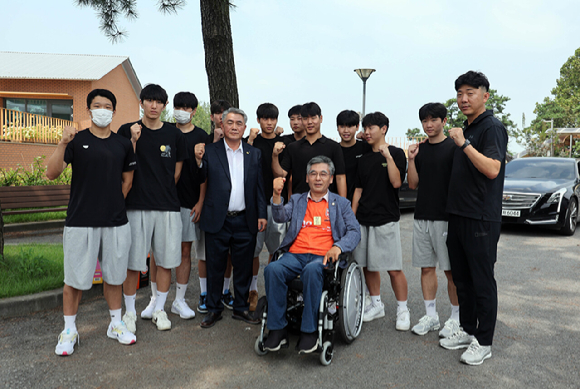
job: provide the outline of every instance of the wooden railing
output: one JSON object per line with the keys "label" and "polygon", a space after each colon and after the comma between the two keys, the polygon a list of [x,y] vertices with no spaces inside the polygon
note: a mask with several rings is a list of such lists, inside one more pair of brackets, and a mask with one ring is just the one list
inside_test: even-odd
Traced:
{"label": "wooden railing", "polygon": [[0,108],[0,141],[23,142],[28,142],[52,144],[58,143],[61,138],[63,126],[72,126],[78,129],[78,124],[71,121],[18,111]]}

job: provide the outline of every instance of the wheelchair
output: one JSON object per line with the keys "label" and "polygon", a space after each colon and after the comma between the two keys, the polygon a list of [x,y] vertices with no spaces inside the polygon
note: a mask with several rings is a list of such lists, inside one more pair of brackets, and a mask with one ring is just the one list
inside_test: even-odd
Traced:
{"label": "wheelchair", "polygon": [[[323,289],[318,314],[318,348],[316,352],[320,353],[320,361],[322,365],[327,366],[332,362],[334,352],[335,336],[337,330],[344,343],[351,344],[361,332],[363,321],[365,293],[364,289],[365,281],[363,271],[352,257],[351,253],[342,253],[337,261],[328,265],[323,272]],[[300,333],[301,322],[304,305],[302,299],[302,283],[299,276],[288,284],[286,317],[288,322],[288,331]],[[256,311],[256,317],[261,318],[261,326],[260,333],[254,345],[254,351],[261,357],[269,352],[262,347],[266,339],[267,314],[267,299],[264,295],[259,301]],[[282,256],[283,252],[277,251],[274,255],[273,262]],[[285,344],[282,348],[287,348],[289,344]]]}

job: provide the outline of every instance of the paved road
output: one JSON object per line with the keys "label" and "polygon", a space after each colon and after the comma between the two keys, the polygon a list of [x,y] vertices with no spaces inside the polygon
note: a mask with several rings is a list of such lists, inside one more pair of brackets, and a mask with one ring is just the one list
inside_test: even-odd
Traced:
{"label": "paved road", "polygon": [[[327,367],[320,366],[317,355],[298,356],[292,348],[261,357],[255,355],[252,349],[259,327],[246,325],[227,317],[210,330],[199,328],[200,317],[186,322],[171,314],[173,330],[159,333],[149,321],[138,321],[138,343],[132,346],[122,346],[106,337],[108,314],[103,298],[94,298],[81,305],[78,318],[80,345],[72,356],[64,358],[54,355],[54,347],[63,323],[61,310],[50,310],[23,317],[0,320],[0,388],[38,387],[113,388],[119,387],[206,388],[290,388],[303,387],[340,388],[353,386],[375,388],[577,388],[580,384],[577,350],[580,340],[580,231],[575,237],[561,237],[550,231],[524,228],[508,228],[502,232],[496,269],[500,306],[492,358],[479,367],[470,367],[457,362],[462,351],[448,351],[439,347],[436,332],[420,337],[408,332],[397,332],[394,328],[396,306],[386,272],[383,277],[382,298],[387,308],[387,317],[365,325],[359,338],[351,345],[337,344],[333,363]],[[412,213],[404,213],[401,223],[404,255],[404,269],[409,282],[409,302],[414,323],[423,313],[418,270],[411,267]],[[438,294],[438,309],[444,321],[451,310],[443,287]],[[137,306],[140,310],[148,304],[149,288],[138,292]],[[196,302],[199,288],[194,277],[187,295],[192,303]],[[440,286],[445,281],[440,274]]]}

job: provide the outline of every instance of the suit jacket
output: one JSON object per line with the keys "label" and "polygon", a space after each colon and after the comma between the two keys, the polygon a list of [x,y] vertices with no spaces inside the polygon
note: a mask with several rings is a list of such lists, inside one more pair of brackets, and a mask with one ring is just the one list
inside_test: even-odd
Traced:
{"label": "suit jacket", "polygon": [[[197,168],[201,183],[207,180],[207,188],[203,207],[200,219],[200,229],[210,233],[217,233],[222,228],[227,213],[232,186],[224,138],[219,141],[206,145],[201,168]],[[244,194],[246,207],[245,212],[249,230],[253,235],[258,232],[258,218],[267,219],[266,201],[264,196],[261,154],[260,150],[242,142],[244,165]]]}
{"label": "suit jacket", "polygon": [[[350,201],[334,193],[329,191],[329,200],[328,205],[332,235],[334,240],[334,245],[340,248],[342,252],[352,252],[361,240],[360,226],[352,210]],[[275,221],[279,223],[283,223],[290,221],[289,228],[284,239],[279,248],[287,251],[298,235],[302,227],[302,223],[306,214],[308,199],[307,200],[308,192],[292,195],[289,202],[285,205],[272,203],[272,216]]]}

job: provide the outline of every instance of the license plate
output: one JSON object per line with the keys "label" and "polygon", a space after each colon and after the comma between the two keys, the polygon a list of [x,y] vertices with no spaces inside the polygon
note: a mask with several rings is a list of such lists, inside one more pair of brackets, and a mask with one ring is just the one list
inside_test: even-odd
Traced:
{"label": "license plate", "polygon": [[502,216],[513,217],[520,217],[521,215],[521,211],[519,210],[512,210],[502,209]]}

